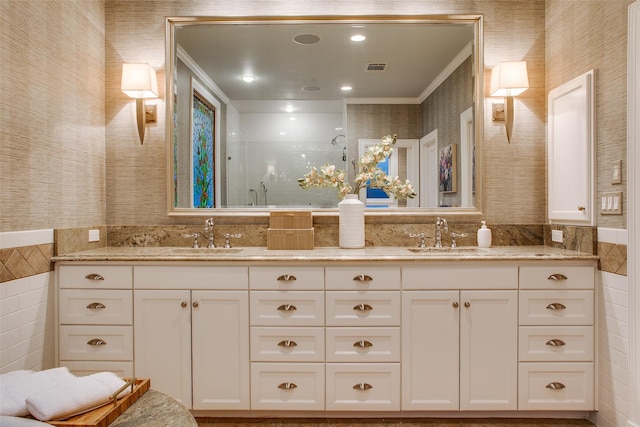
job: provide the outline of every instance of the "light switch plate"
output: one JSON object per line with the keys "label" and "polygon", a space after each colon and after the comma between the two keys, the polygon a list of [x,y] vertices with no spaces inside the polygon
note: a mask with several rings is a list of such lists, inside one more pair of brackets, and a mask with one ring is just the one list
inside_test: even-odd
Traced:
{"label": "light switch plate", "polygon": [[551,235],[553,243],[554,242],[562,243],[563,241],[563,231],[561,230],[552,230],[552,235]]}
{"label": "light switch plate", "polygon": [[611,174],[612,172],[611,180],[611,184],[621,184],[622,181],[621,176],[621,160],[614,160],[616,161],[612,161],[612,165]]}
{"label": "light switch plate", "polygon": [[601,194],[600,199],[600,205],[601,203],[600,212],[603,215],[622,215],[622,191],[616,192],[605,192]]}
{"label": "light switch plate", "polygon": [[88,241],[91,242],[96,242],[100,240],[100,230],[98,229],[91,229],[90,231],[89,229]]}

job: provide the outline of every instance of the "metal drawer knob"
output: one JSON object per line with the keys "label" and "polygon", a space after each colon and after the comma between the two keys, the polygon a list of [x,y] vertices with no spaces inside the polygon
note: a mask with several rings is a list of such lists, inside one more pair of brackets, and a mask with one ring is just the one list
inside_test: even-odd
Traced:
{"label": "metal drawer knob", "polygon": [[361,274],[359,275],[354,277],[353,280],[353,281],[362,282],[369,282],[373,281],[373,278],[370,276],[365,274]]}
{"label": "metal drawer knob", "polygon": [[547,304],[546,309],[551,310],[562,310],[566,309],[566,306],[560,303],[552,303],[548,305]]}
{"label": "metal drawer knob", "polygon": [[288,348],[292,348],[297,346],[297,344],[295,341],[289,340],[283,340],[278,343],[278,346],[281,347]]}
{"label": "metal drawer knob", "polygon": [[99,274],[93,273],[85,276],[85,278],[89,280],[100,281],[105,280],[104,277]]}
{"label": "metal drawer knob", "polygon": [[558,274],[553,274],[548,277],[548,280],[555,281],[563,281],[568,279],[566,275],[557,273]]}
{"label": "metal drawer knob", "polygon": [[469,302],[465,302],[464,305],[465,308],[469,308],[470,307],[470,303]]}
{"label": "metal drawer knob", "polygon": [[459,307],[459,303],[457,302],[453,302],[452,304],[453,308],[457,308]]}
{"label": "metal drawer knob", "polygon": [[546,345],[556,347],[560,347],[565,345],[567,344],[563,341],[558,339],[551,339],[545,343]]}
{"label": "metal drawer knob", "polygon": [[279,276],[277,279],[277,281],[281,281],[288,282],[296,281],[298,279],[293,275],[286,274]]}
{"label": "metal drawer knob", "polygon": [[368,304],[359,304],[353,307],[353,310],[360,311],[370,311],[374,308]]}
{"label": "metal drawer knob", "polygon": [[277,309],[278,311],[291,312],[296,311],[297,309],[297,307],[293,305],[289,304],[281,304]]}
{"label": "metal drawer knob", "polygon": [[364,340],[359,340],[361,341],[356,341],[353,345],[354,347],[363,349],[372,347],[373,345],[370,341]]}
{"label": "metal drawer knob", "polygon": [[95,310],[99,310],[104,309],[107,307],[103,304],[98,302],[94,302],[89,304],[85,307],[88,309]]}
{"label": "metal drawer knob", "polygon": [[107,344],[106,341],[105,341],[101,339],[95,338],[88,341],[87,344],[93,346],[103,346]]}
{"label": "metal drawer knob", "polygon": [[554,390],[560,390],[565,388],[565,385],[559,382],[551,382],[545,386],[546,388]]}
{"label": "metal drawer knob", "polygon": [[282,383],[277,386],[278,389],[287,390],[292,390],[297,388],[297,386],[295,383],[285,382],[286,383]]}
{"label": "metal drawer knob", "polygon": [[198,308],[199,306],[199,302],[195,301],[197,302],[193,302],[192,304],[193,308]]}
{"label": "metal drawer knob", "polygon": [[186,308],[188,306],[187,302],[183,301],[182,303],[181,301],[181,306],[182,308]]}
{"label": "metal drawer knob", "polygon": [[367,383],[359,383],[355,385],[354,384],[353,389],[356,390],[363,391],[370,390],[374,387],[373,386]]}

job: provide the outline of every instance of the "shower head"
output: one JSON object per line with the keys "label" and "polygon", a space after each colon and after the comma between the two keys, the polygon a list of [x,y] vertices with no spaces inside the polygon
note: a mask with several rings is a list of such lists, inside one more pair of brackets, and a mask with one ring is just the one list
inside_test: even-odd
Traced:
{"label": "shower head", "polygon": [[341,134],[337,135],[331,140],[331,144],[334,145],[336,145],[338,141],[338,138],[341,137],[345,137],[345,135],[344,134]]}

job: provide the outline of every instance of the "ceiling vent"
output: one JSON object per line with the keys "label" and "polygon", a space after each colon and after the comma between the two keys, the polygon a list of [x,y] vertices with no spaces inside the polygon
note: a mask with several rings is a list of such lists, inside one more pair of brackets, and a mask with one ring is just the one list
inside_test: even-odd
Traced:
{"label": "ceiling vent", "polygon": [[387,63],[368,63],[365,70],[367,72],[385,72],[388,65]]}

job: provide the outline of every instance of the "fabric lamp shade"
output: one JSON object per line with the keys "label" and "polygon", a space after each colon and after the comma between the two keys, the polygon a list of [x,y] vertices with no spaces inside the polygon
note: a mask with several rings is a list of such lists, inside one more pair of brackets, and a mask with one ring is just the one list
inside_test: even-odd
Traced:
{"label": "fabric lamp shade", "polygon": [[517,96],[529,88],[527,68],[526,61],[511,61],[509,62],[501,62],[492,69],[491,76],[491,81],[490,96],[501,96],[503,97]]}
{"label": "fabric lamp shade", "polygon": [[122,67],[122,71],[121,90],[130,97],[135,98],[156,98],[158,95],[158,90],[156,74],[155,70],[148,64],[138,64],[124,63]]}

